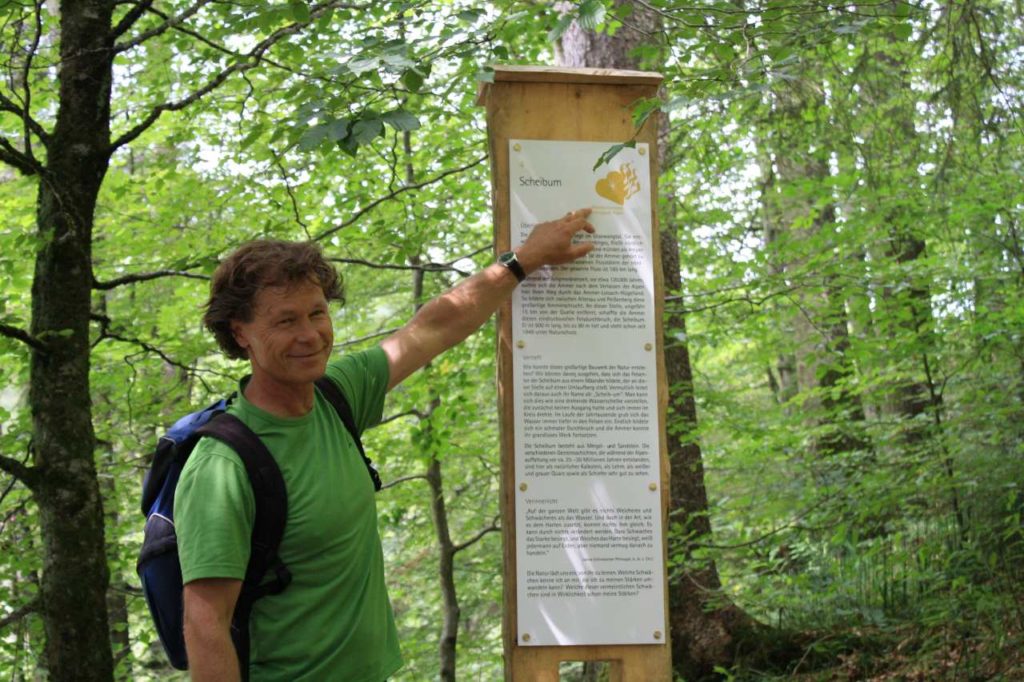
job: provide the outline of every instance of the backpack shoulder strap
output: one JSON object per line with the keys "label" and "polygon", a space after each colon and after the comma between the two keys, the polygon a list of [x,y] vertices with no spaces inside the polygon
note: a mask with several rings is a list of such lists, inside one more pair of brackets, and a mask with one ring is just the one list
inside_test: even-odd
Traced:
{"label": "backpack shoulder strap", "polygon": [[378,472],[365,452],[351,408],[345,396],[335,383],[325,375],[316,380],[316,385],[331,404],[353,439],[363,459],[376,491],[382,490],[382,482]]}
{"label": "backpack shoulder strap", "polygon": [[[283,478],[277,463],[260,438],[236,417],[228,413],[221,413],[197,430],[200,435],[213,437],[232,447],[239,456],[247,472],[254,494],[256,514],[253,529],[253,555],[263,555],[276,552],[282,538],[287,517],[287,495]],[[250,558],[250,569],[254,568]]]}
{"label": "backpack shoulder strap", "polygon": [[[235,611],[232,626],[232,634],[240,662],[243,678],[247,679],[249,655],[248,623],[253,603],[261,597],[282,592],[292,580],[291,573],[277,555],[287,519],[287,492],[281,471],[273,457],[260,438],[235,416],[222,412],[197,430],[198,434],[215,438],[231,446],[243,462],[253,490],[255,505],[255,515],[250,556],[242,589]],[[272,579],[264,583],[264,575],[272,571]]]}

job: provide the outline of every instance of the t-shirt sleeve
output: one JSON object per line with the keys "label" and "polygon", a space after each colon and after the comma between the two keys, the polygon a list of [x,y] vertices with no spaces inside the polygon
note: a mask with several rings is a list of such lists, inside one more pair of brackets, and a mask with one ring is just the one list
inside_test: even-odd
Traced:
{"label": "t-shirt sleeve", "polygon": [[251,533],[255,512],[254,496],[243,463],[230,447],[214,439],[204,438],[196,446],[184,467],[175,492],[174,517],[182,574],[184,583],[203,578],[227,578],[244,579],[251,547]]}
{"label": "t-shirt sleeve", "polygon": [[387,357],[382,348],[378,347],[346,355],[329,363],[326,374],[343,392],[351,407],[356,425],[361,433],[381,421],[389,376]]}

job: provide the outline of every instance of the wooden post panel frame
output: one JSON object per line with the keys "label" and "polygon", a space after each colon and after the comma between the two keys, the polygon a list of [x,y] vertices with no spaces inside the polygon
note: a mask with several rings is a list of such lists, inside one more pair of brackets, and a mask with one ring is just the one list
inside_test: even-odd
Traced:
{"label": "wooden post panel frame", "polygon": [[652,344],[656,355],[657,453],[656,477],[661,481],[648,484],[661,495],[656,502],[661,518],[661,592],[664,603],[664,619],[649,643],[530,645],[518,622],[516,513],[517,495],[515,453],[515,399],[513,352],[512,302],[506,303],[498,313],[497,376],[501,431],[501,499],[504,585],[503,628],[506,680],[513,682],[558,682],[561,661],[607,661],[614,682],[668,682],[671,678],[671,653],[667,617],[666,538],[669,474],[665,428],[668,399],[662,344],[663,284],[657,222],[658,137],[657,116],[651,116],[639,132],[633,127],[632,107],[640,100],[656,97],[663,77],[657,73],[595,69],[568,69],[537,67],[495,67],[493,81],[481,84],[478,103],[486,107],[491,165],[495,253],[502,253],[514,246],[511,203],[510,140],[607,143],[607,147],[630,140],[645,144],[649,166],[650,217],[653,272],[654,330]]}

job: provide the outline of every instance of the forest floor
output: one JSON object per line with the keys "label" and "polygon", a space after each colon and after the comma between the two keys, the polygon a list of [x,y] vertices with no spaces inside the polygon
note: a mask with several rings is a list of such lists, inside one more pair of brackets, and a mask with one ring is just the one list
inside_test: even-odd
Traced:
{"label": "forest floor", "polygon": [[937,627],[926,631],[920,628],[871,632],[861,630],[830,636],[834,640],[847,642],[842,651],[836,654],[831,665],[819,663],[816,669],[802,672],[807,666],[795,665],[795,672],[784,676],[750,677],[738,673],[731,679],[759,679],[792,680],[796,682],[930,682],[934,681],[967,682],[1024,682],[1024,633],[1013,627],[970,632],[950,627]]}

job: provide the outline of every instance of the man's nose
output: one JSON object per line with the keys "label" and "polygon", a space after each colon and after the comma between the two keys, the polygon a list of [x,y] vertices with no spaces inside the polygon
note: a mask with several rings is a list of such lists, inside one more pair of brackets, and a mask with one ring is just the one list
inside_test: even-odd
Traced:
{"label": "man's nose", "polygon": [[307,318],[303,318],[296,329],[296,337],[302,341],[315,341],[318,337],[317,329],[313,322]]}

